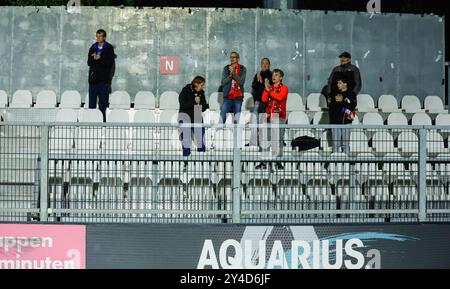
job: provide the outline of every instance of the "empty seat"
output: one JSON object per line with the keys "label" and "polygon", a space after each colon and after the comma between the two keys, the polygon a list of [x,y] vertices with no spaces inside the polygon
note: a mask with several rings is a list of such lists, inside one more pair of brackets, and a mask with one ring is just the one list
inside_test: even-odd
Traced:
{"label": "empty seat", "polygon": [[4,90],[0,90],[0,108],[2,107],[6,107],[8,103],[8,99],[7,94]]}
{"label": "empty seat", "polygon": [[57,102],[56,99],[56,94],[54,91],[50,90],[43,90],[38,93],[36,97],[36,102],[34,106],[36,108],[52,108],[56,107]]}
{"label": "empty seat", "polygon": [[73,123],[77,122],[78,115],[77,114],[76,110],[72,109],[58,109],[57,113],[56,114],[56,122],[73,122]]}
{"label": "empty seat", "polygon": [[160,123],[166,123],[177,124],[178,122],[178,110],[175,110],[172,109],[168,110],[163,110],[160,115],[159,122]]}
{"label": "empty seat", "polygon": [[439,114],[438,116],[437,114],[435,121],[437,126],[446,126],[450,125],[450,114]]}
{"label": "empty seat", "polygon": [[445,110],[444,107],[443,102],[441,97],[437,96],[427,96],[424,101],[424,106],[425,110],[431,113],[448,113],[448,110]]}
{"label": "empty seat", "polygon": [[127,110],[121,109],[108,109],[107,114],[107,122],[118,123],[128,123],[129,121],[129,114]]}
{"label": "empty seat", "polygon": [[78,117],[79,122],[95,123],[96,122],[103,122],[103,116],[100,110],[96,109],[83,109],[85,110],[81,110]]}
{"label": "empty seat", "polygon": [[156,118],[153,110],[145,109],[139,109],[141,110],[136,110],[135,113],[133,122],[136,123],[156,123]]}
{"label": "empty seat", "polygon": [[330,160],[336,160],[340,162],[331,162],[330,162],[328,170],[330,173],[330,183],[335,184],[336,184],[338,180],[348,180],[350,176],[351,172],[350,171],[350,166],[348,162],[341,162],[343,160],[347,159],[348,156],[344,153],[339,152],[331,153]]}
{"label": "empty seat", "polygon": [[382,112],[398,112],[401,110],[398,108],[398,104],[397,100],[394,95],[381,95],[378,100],[378,108],[381,109]]}
{"label": "empty seat", "polygon": [[[156,143],[155,139],[156,135],[156,128],[148,126],[138,127],[133,127],[132,140],[132,151],[136,153],[149,153],[153,151],[156,147]],[[156,119],[154,114],[152,110],[137,110],[134,116],[134,123],[143,123],[150,124],[155,123]]]}
{"label": "empty seat", "polygon": [[358,95],[357,96],[357,108],[359,112],[369,112],[376,111],[374,101],[371,95],[367,94],[360,94]]}
{"label": "empty seat", "polygon": [[[363,125],[377,125],[382,126],[384,123],[382,116],[379,113],[375,112],[369,112],[364,115],[362,122]],[[377,129],[368,129],[368,131],[372,131]]]}
{"label": "empty seat", "polygon": [[423,112],[422,107],[420,99],[417,96],[413,95],[406,95],[402,98],[401,102],[401,106],[404,111],[408,113],[414,113]]}
{"label": "empty seat", "polygon": [[65,90],[61,96],[61,99],[59,107],[62,108],[80,108],[81,104],[81,96],[79,92],[75,90],[67,90],[66,92]]}
{"label": "empty seat", "polygon": [[10,108],[28,108],[32,106],[32,96],[31,91],[27,90],[18,90],[13,94],[12,98],[12,102],[10,104]]}
{"label": "empty seat", "polygon": [[154,109],[155,107],[155,97],[153,93],[149,91],[139,91],[136,95],[134,101],[134,108],[137,109]]}
{"label": "empty seat", "polygon": [[368,139],[364,131],[360,130],[352,130],[350,136],[350,153],[362,153],[371,152],[371,149],[368,144]]}
{"label": "empty seat", "polygon": [[159,100],[159,109],[163,110],[166,109],[178,109],[179,107],[179,98],[178,100],[179,95],[177,92],[173,91],[166,91],[161,94]]}
{"label": "empty seat", "polygon": [[385,161],[382,165],[382,169],[385,181],[389,184],[398,181],[402,181],[402,182],[411,180],[411,175],[409,170],[406,170],[405,164],[401,161],[407,160],[398,153],[389,153],[384,156]]}
{"label": "empty seat", "polygon": [[313,119],[313,123],[314,125],[323,124],[330,124],[329,114],[328,112],[324,112],[320,111],[315,113]]}
{"label": "empty seat", "polygon": [[382,180],[382,171],[378,169],[378,165],[375,161],[378,159],[371,153],[361,153],[357,155],[358,162],[355,163],[355,167],[356,175],[358,182],[362,184],[365,183],[375,183]]}
{"label": "empty seat", "polygon": [[214,92],[210,95],[209,100],[209,109],[213,111],[217,111],[220,110],[220,107],[223,101],[223,93],[221,92]]}
{"label": "empty seat", "polygon": [[110,95],[109,100],[109,108],[116,109],[129,109],[131,101],[130,100],[130,95],[125,91],[115,91]]}
{"label": "empty seat", "polygon": [[432,125],[432,123],[431,119],[428,114],[424,113],[417,113],[413,115],[412,120],[412,125]]}
{"label": "empty seat", "polygon": [[398,148],[401,153],[409,154],[410,153],[417,153],[418,151],[418,147],[419,143],[417,135],[415,133],[406,131],[408,132],[404,132],[400,133],[397,140],[398,144]]}
{"label": "empty seat", "polygon": [[406,117],[403,113],[390,113],[387,119],[387,124],[390,125],[400,126],[408,125],[408,121]]}
{"label": "empty seat", "polygon": [[[129,143],[129,128],[120,126],[121,127],[111,127],[109,126],[105,128],[105,137],[104,148],[109,152],[117,153],[126,151],[128,147]],[[119,109],[108,110],[107,117],[107,123],[129,123],[129,115],[127,110]]]}
{"label": "empty seat", "polygon": [[302,111],[294,111],[290,113],[288,117],[288,123],[291,124],[305,125],[310,124],[309,118],[308,117],[306,113]]}
{"label": "empty seat", "polygon": [[307,104],[308,110],[315,111],[321,111],[323,108],[327,108],[327,101],[325,96],[320,93],[312,93],[308,95],[307,100]]}
{"label": "empty seat", "polygon": [[297,93],[288,93],[286,108],[287,111],[294,111],[301,110],[301,111],[305,110],[305,105],[304,107],[302,96]]}
{"label": "empty seat", "polygon": [[372,142],[372,146],[374,150],[377,154],[382,154],[386,153],[395,152],[397,151],[395,147],[394,148],[394,143],[392,135],[389,132],[385,131],[378,131],[373,135]]}
{"label": "empty seat", "polygon": [[427,134],[427,152],[430,153],[434,154],[439,153],[446,153],[448,152],[444,145],[444,141],[442,135],[436,131],[428,131]]}

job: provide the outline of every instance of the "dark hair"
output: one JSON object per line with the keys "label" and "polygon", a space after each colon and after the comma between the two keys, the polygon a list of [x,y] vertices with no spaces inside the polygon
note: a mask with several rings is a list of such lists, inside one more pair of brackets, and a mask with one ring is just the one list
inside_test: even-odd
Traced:
{"label": "dark hair", "polygon": [[96,34],[103,34],[104,38],[105,37],[107,36],[106,31],[102,29],[98,29],[96,32]]}
{"label": "dark hair", "polygon": [[277,68],[273,70],[272,73],[279,73],[281,77],[284,77],[284,72],[280,69]]}
{"label": "dark hair", "polygon": [[342,77],[340,79],[339,77],[336,81],[336,83],[340,81],[344,83],[348,84],[348,80],[346,78]]}
{"label": "dark hair", "polygon": [[231,57],[232,54],[236,54],[238,56],[236,57],[240,59],[240,56],[238,52],[234,51],[233,50],[230,54]]}
{"label": "dark hair", "polygon": [[263,61],[266,60],[268,61],[269,65],[271,64],[269,58],[266,57],[261,59],[261,65]]}
{"label": "dark hair", "polygon": [[191,84],[192,86],[197,85],[201,83],[205,83],[206,81],[204,77],[200,76],[195,76],[193,80],[192,79]]}

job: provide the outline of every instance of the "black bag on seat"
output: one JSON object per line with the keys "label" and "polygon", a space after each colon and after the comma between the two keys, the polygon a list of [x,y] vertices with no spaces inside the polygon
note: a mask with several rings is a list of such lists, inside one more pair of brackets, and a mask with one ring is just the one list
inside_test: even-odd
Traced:
{"label": "black bag on seat", "polygon": [[301,136],[296,138],[291,141],[291,145],[292,149],[298,148],[298,151],[304,151],[312,149],[320,146],[320,140],[317,139],[312,137],[306,136]]}

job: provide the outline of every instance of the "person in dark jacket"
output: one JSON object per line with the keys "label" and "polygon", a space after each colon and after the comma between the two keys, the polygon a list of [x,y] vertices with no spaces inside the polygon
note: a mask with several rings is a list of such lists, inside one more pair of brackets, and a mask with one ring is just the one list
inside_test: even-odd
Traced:
{"label": "person in dark jacket", "polygon": [[[209,108],[209,106],[206,101],[205,94],[203,88],[206,81],[202,76],[196,76],[192,81],[192,82],[184,87],[179,95],[179,104],[180,104],[178,120],[180,124],[192,123],[199,124],[203,124],[202,112]],[[182,142],[183,152],[183,156],[189,156],[191,152],[191,144],[192,136],[194,133],[197,144],[197,151],[201,152],[205,152],[206,149],[204,140],[205,130],[204,128],[193,128],[184,127],[180,129],[180,138]]]}
{"label": "person in dark jacket", "polygon": [[96,108],[97,104],[97,97],[99,102],[99,108],[103,115],[103,121],[106,122],[106,109],[108,104],[110,83],[112,79],[111,74],[114,63],[115,55],[113,46],[106,41],[106,33],[103,29],[99,29],[96,33],[97,42],[92,45],[89,50],[87,63],[89,67],[89,108],[92,109]]}
{"label": "person in dark jacket", "polygon": [[360,72],[357,66],[353,65],[351,62],[351,55],[347,52],[342,52],[339,57],[340,61],[340,65],[336,66],[332,71],[328,79],[327,98],[331,98],[339,92],[337,88],[337,80],[343,78],[347,79],[348,83],[348,89],[352,91],[357,95],[361,90],[362,86],[362,82]]}
{"label": "person in dark jacket", "polygon": [[[272,79],[272,73],[270,69],[270,62],[269,58],[263,58],[261,61],[261,70],[256,73],[253,79],[252,86],[252,94],[254,102],[254,106],[252,114],[252,118],[251,123],[256,124],[260,123],[260,118],[265,116],[266,103],[262,102],[262,96],[265,89],[265,80],[268,79],[271,86],[273,84]],[[258,143],[258,133],[257,127],[251,128],[250,142],[245,146],[256,146]]]}
{"label": "person in dark jacket", "polygon": [[[351,124],[356,114],[357,99],[354,91],[349,89],[348,88],[348,79],[342,78],[337,80],[338,91],[335,95],[331,100],[329,104],[329,109],[330,123],[334,125],[346,125]],[[344,151],[347,155],[350,153],[350,148],[349,144],[350,140],[350,129],[344,128],[333,128],[332,131],[333,148],[333,152],[340,152],[340,148],[343,147]]]}
{"label": "person in dark jacket", "polygon": [[227,114],[233,112],[234,114],[234,123],[238,123],[241,111],[243,101],[244,91],[244,85],[246,77],[246,66],[239,64],[240,57],[237,52],[232,52],[230,55],[230,64],[225,66],[222,72],[221,89],[223,93],[223,102],[221,108],[220,115],[220,119],[221,123],[225,123]]}

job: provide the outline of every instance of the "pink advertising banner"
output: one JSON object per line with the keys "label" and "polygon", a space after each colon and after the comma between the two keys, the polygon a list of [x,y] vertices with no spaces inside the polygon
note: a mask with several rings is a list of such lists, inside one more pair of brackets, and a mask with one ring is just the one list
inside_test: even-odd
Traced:
{"label": "pink advertising banner", "polygon": [[86,227],[83,225],[46,225],[24,224],[0,224],[0,269],[85,269],[86,265]]}

